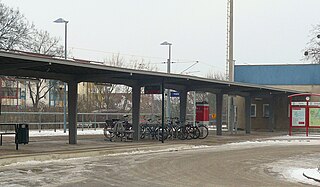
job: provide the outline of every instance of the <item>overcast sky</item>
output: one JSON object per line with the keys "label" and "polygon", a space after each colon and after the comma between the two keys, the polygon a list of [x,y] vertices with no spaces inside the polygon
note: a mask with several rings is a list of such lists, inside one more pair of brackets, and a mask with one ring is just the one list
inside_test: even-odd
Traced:
{"label": "overcast sky", "polygon": [[[190,63],[180,63],[172,64],[171,72],[180,73],[198,59],[200,63],[189,69],[196,75],[203,76],[210,71],[224,73],[226,58],[226,24],[227,0],[90,0],[56,0],[52,1],[46,0],[2,0],[1,2],[13,8],[17,8],[31,21],[35,24],[38,29],[46,30],[54,36],[60,37],[63,45],[64,33],[64,24],[54,24],[54,20],[61,17],[69,21],[68,28],[68,49],[75,58],[80,58],[101,61],[106,58],[111,57],[113,53],[118,53],[128,60],[133,58],[140,59],[156,64],[161,71],[166,71],[166,65],[160,63],[166,61],[168,54],[168,47],[159,45],[164,41],[172,42],[172,55],[173,61]],[[234,7],[234,58],[237,64],[271,64],[302,63],[303,50],[309,39],[312,26],[320,23],[320,0],[235,0]]]}

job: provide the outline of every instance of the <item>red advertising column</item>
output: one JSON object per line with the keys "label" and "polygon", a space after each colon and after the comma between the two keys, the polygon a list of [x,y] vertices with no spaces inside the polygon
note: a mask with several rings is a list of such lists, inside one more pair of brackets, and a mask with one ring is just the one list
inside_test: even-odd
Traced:
{"label": "red advertising column", "polygon": [[196,105],[196,121],[200,123],[198,124],[208,125],[209,123],[209,104],[206,102],[197,102]]}

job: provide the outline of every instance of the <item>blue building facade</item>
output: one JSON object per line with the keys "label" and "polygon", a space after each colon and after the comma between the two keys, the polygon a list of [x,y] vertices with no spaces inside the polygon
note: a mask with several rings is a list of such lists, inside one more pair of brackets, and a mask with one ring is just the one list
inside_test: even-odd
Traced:
{"label": "blue building facade", "polygon": [[239,82],[256,84],[269,85],[320,85],[320,64],[292,64],[288,65],[235,65],[234,70],[234,78],[235,82]]}
{"label": "blue building facade", "polygon": [[[303,92],[320,93],[320,64],[285,64],[281,65],[235,65],[234,70],[234,78],[235,82],[239,82],[272,86],[285,89],[296,90]],[[289,103],[288,98],[284,97],[271,99],[266,96],[258,98],[252,96],[251,107],[251,121],[253,129],[271,129],[269,130],[282,129],[284,130],[289,128]],[[241,98],[236,101],[239,107],[244,104]],[[239,121],[239,126],[243,126],[243,122]],[[275,115],[268,115],[273,114]]]}

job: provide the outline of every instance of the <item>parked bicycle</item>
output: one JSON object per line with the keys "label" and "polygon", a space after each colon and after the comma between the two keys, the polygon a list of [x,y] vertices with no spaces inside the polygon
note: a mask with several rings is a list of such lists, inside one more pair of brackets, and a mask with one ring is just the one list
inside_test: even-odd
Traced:
{"label": "parked bicycle", "polygon": [[200,132],[199,139],[204,139],[208,136],[209,132],[209,130],[207,126],[203,124],[199,124],[198,120],[196,123],[196,125]]}
{"label": "parked bicycle", "polygon": [[167,139],[167,130],[165,127],[162,132],[162,127],[160,122],[160,118],[157,116],[156,120],[148,119],[145,123],[141,123],[140,126],[140,139],[144,139],[144,138],[148,137],[152,139],[156,139],[160,141]]}
{"label": "parked bicycle", "polygon": [[121,121],[118,119],[106,120],[106,123],[104,129],[104,134],[107,139],[108,140],[113,141],[116,139],[120,139],[121,141],[125,140],[132,140],[133,138],[133,134],[134,132],[132,128],[132,124],[128,122],[128,115],[123,115],[124,119],[125,120]]}
{"label": "parked bicycle", "polygon": [[198,127],[197,126],[193,126],[193,125],[189,123],[187,124],[182,124],[179,128],[178,126],[177,133],[177,138],[181,140],[185,140],[186,139],[190,140],[191,139],[195,139],[199,138],[200,134],[200,131]]}
{"label": "parked bicycle", "polygon": [[174,139],[177,138],[177,130],[181,123],[179,120],[179,118],[175,117],[177,118],[172,118],[169,120],[168,118],[166,126],[168,137],[166,138],[170,139]]}

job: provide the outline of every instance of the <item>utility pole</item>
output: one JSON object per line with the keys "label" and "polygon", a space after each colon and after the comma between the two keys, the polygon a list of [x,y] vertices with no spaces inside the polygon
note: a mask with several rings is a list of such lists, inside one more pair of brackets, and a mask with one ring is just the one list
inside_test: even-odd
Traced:
{"label": "utility pole", "polygon": [[227,40],[226,59],[226,79],[229,81],[234,81],[234,68],[233,49],[233,0],[228,0],[227,9]]}
{"label": "utility pole", "polygon": [[234,66],[233,49],[233,0],[229,0],[230,6],[229,12],[230,10],[229,19],[229,52],[228,56],[229,66],[229,81],[234,81]]}
{"label": "utility pole", "polygon": [[[226,70],[226,74],[227,80],[233,82],[234,80],[234,66],[233,47],[233,0],[228,0],[227,11],[227,51]],[[228,97],[227,112],[228,128],[230,132],[233,132],[235,120],[234,119],[234,98],[231,96]]]}

